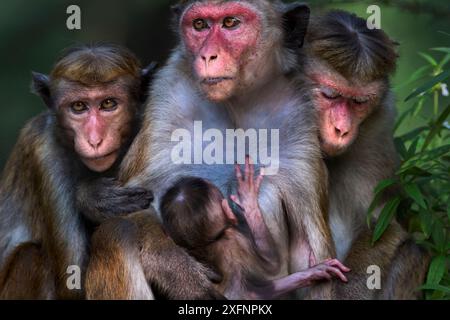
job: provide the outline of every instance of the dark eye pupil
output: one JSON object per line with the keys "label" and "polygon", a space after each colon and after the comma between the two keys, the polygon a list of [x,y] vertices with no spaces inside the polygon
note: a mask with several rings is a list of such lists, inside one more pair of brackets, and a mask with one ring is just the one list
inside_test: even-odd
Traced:
{"label": "dark eye pupil", "polygon": [[231,17],[227,17],[226,19],[225,17],[224,23],[225,27],[226,27],[230,28],[238,25],[240,21],[235,18]]}
{"label": "dark eye pupil", "polygon": [[194,21],[194,28],[197,30],[201,30],[205,28],[206,28],[206,24],[204,20],[200,19],[198,19]]}

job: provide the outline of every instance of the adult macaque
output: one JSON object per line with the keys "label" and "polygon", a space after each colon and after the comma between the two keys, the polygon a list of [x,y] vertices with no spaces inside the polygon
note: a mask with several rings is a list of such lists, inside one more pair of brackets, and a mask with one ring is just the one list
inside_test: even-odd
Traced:
{"label": "adult macaque", "polygon": [[[228,299],[276,299],[294,290],[312,285],[318,281],[339,277],[342,281],[347,282],[344,272],[350,271],[338,261],[331,259],[307,269],[276,280],[270,281],[260,277],[265,274],[277,274],[280,265],[279,254],[275,249],[272,237],[267,228],[258,203],[258,195],[263,179],[263,168],[258,176],[254,179],[254,165],[247,159],[245,166],[245,174],[243,175],[239,166],[235,166],[238,186],[237,190],[238,194],[230,197],[241,209],[242,217],[236,216],[218,188],[201,178],[182,177],[162,198],[160,211],[165,229],[177,244],[187,249],[191,255],[223,275],[223,280],[217,285],[218,291],[223,293]],[[255,269],[248,268],[256,265]],[[243,217],[244,223],[240,222]]]}
{"label": "adult macaque", "polygon": [[[175,7],[177,32],[180,37],[180,43],[165,66],[155,76],[142,127],[121,167],[120,180],[129,186],[142,186],[157,185],[155,192],[156,208],[160,203],[160,199],[179,178],[187,176],[207,179],[221,190],[222,194],[229,195],[235,185],[233,170],[235,162],[244,163],[246,154],[250,154],[256,163],[267,165],[267,176],[261,186],[259,202],[263,216],[275,244],[274,249],[279,256],[279,272],[268,279],[276,279],[310,267],[335,255],[326,217],[327,199],[327,178],[316,130],[313,107],[292,76],[296,62],[294,49],[301,45],[309,19],[309,9],[304,5],[294,4],[287,7],[276,1],[261,0],[233,1],[212,1],[183,1]],[[272,133],[272,141],[251,141],[249,146],[235,145],[225,147],[219,146],[212,151],[204,142],[199,148],[197,142],[203,139],[195,132],[199,122],[206,131],[206,141],[222,140],[236,129],[247,130],[247,137],[260,128],[260,134]],[[330,296],[331,286],[327,284],[315,286],[313,297],[325,298]],[[180,133],[194,138],[182,153],[183,161],[179,161]],[[144,279],[138,276],[132,281],[127,281],[127,291],[139,291]],[[93,261],[97,269],[107,270],[109,260],[99,257]],[[115,283],[118,275],[113,271],[103,274],[104,283]],[[132,274],[133,260],[124,259],[123,268],[127,274]],[[264,156],[269,151],[274,159],[271,163],[264,163]],[[198,160],[205,154],[216,159],[206,161]],[[254,269],[259,267],[256,260],[247,268]],[[255,146],[260,155],[252,151]]]}
{"label": "adult macaque", "polygon": [[[408,237],[407,233],[394,221],[381,240],[374,247],[370,245],[371,233],[366,224],[366,215],[373,196],[374,189],[381,180],[389,178],[393,175],[398,162],[392,136],[395,117],[395,109],[394,100],[390,91],[389,76],[395,69],[397,57],[395,48],[396,44],[381,30],[369,30],[365,20],[352,14],[341,11],[333,11],[314,19],[307,36],[306,42],[307,62],[305,70],[313,85],[314,103],[319,115],[320,143],[329,172],[330,225],[335,242],[338,259],[343,259],[352,272],[349,276],[349,284],[343,285],[337,284],[335,293],[337,298],[372,299],[378,298],[389,299],[414,298],[421,295],[416,290],[423,281],[427,267],[428,258]],[[382,290],[369,290],[366,283],[369,276],[367,268],[373,265],[379,266],[382,271]]]}
{"label": "adult macaque", "polygon": [[[111,178],[140,126],[140,106],[145,95],[150,69],[142,69],[136,57],[126,49],[110,45],[75,47],[67,51],[57,62],[49,77],[41,74],[33,74],[33,91],[42,97],[49,109],[29,122],[23,130],[6,166],[0,186],[0,297],[8,299],[15,298],[37,299],[50,298],[83,298],[83,290],[69,290],[66,284],[68,266],[76,265],[84,271],[87,264],[89,228],[80,211],[94,222],[103,221],[105,211],[109,214],[133,212],[147,208],[152,200],[152,193],[142,188],[121,188]],[[192,265],[196,270],[178,268],[175,272],[195,280],[195,272],[205,268],[194,261]],[[192,288],[199,292],[199,285],[186,283],[186,291]],[[176,260],[176,252],[166,252],[172,260]],[[166,265],[163,261],[155,260],[152,265]],[[162,281],[157,284],[167,288]],[[98,193],[90,193],[91,188]]]}

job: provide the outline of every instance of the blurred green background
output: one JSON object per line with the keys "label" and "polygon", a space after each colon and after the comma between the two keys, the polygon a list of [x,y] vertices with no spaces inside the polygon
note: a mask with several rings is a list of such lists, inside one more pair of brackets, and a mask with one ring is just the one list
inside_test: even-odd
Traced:
{"label": "blurred green background", "polygon": [[[139,0],[117,1],[95,0],[88,1],[42,0],[35,1],[15,0],[1,0],[0,5],[0,64],[0,94],[3,116],[0,117],[0,168],[2,168],[15,142],[20,129],[28,119],[45,109],[43,103],[29,92],[30,70],[48,73],[61,50],[71,44],[101,41],[111,41],[125,45],[135,52],[145,64],[154,61],[164,62],[174,44],[174,36],[170,29],[170,5],[177,1],[171,0]],[[393,83],[399,101],[398,106],[400,111],[408,106],[401,101],[414,89],[414,84],[405,85],[406,81],[425,61],[417,53],[433,47],[450,46],[450,4],[448,0],[424,1],[413,0],[383,1],[308,1],[314,13],[333,8],[339,8],[354,12],[363,17],[370,16],[365,12],[369,4],[379,5],[382,10],[382,27],[391,37],[400,42],[400,56],[399,67]],[[66,8],[72,4],[80,5],[82,13],[82,29],[78,31],[69,31],[66,27]],[[408,130],[416,124],[412,118],[402,130]],[[445,55],[436,53],[438,59]]]}

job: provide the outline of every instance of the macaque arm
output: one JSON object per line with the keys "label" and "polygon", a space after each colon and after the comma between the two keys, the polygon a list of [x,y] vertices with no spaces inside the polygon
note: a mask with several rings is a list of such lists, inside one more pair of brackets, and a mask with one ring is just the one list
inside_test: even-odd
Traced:
{"label": "macaque arm", "polygon": [[346,283],[348,281],[344,273],[351,271],[336,259],[329,259],[320,264],[303,271],[298,272],[276,280],[271,281],[263,287],[257,287],[253,289],[256,293],[257,299],[276,299],[298,289],[311,286],[320,281],[325,280],[332,280],[333,278],[337,278]]}
{"label": "macaque arm", "polygon": [[223,296],[216,292],[211,281],[217,276],[189,255],[181,248],[176,245],[163,231],[158,221],[152,215],[156,213],[144,211],[122,218],[112,218],[103,223],[94,234],[92,241],[92,253],[86,276],[86,293],[88,299],[154,299],[153,289],[156,289],[170,299],[223,299]]}
{"label": "macaque arm", "polygon": [[100,177],[78,182],[76,200],[77,209],[87,218],[94,223],[100,223],[109,218],[120,215],[124,215],[147,209],[150,205],[153,199],[153,193],[149,190],[143,188],[131,187],[123,187],[113,178]]}
{"label": "macaque arm", "polygon": [[232,195],[231,198],[235,203],[243,209],[243,213],[251,231],[256,247],[258,254],[267,261],[278,265],[278,255],[274,252],[275,244],[272,236],[266,224],[258,203],[258,196],[260,188],[264,175],[264,168],[260,168],[260,173],[255,179],[254,176],[255,168],[251,159],[247,156],[243,175],[239,165],[234,166],[238,183],[238,195]]}
{"label": "macaque arm", "polygon": [[225,299],[222,295],[214,289],[213,282],[221,281],[221,276],[212,270],[203,265],[188,254],[186,250],[176,245],[174,241],[164,232],[159,222],[154,216],[156,213],[143,212],[135,214],[130,217],[139,228],[140,236],[141,259],[145,276],[148,282],[155,285],[161,292],[170,299],[181,300],[196,300]]}

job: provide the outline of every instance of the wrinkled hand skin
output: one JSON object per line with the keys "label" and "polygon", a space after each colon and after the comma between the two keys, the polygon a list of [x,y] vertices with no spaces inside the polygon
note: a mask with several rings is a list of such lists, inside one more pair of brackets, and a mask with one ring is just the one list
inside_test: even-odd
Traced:
{"label": "wrinkled hand skin", "polygon": [[350,269],[345,266],[339,261],[336,259],[329,259],[306,270],[299,273],[299,274],[303,274],[304,278],[302,280],[302,286],[309,286],[313,285],[316,281],[325,280],[330,280],[335,277],[346,283],[348,280],[344,273],[350,272]]}
{"label": "wrinkled hand skin", "polygon": [[107,219],[118,216],[123,216],[149,208],[154,198],[152,191],[143,188],[133,187],[122,187],[115,178],[98,178],[97,179],[86,181],[79,183],[77,190],[76,204],[78,208],[86,218],[95,223],[101,223]]}

